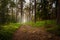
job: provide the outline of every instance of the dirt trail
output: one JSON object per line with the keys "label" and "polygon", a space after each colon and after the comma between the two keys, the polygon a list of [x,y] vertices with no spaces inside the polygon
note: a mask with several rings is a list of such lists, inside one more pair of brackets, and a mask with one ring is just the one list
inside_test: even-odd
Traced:
{"label": "dirt trail", "polygon": [[22,26],[15,32],[13,36],[13,40],[60,40],[57,36],[54,36],[54,35],[47,32],[46,31],[44,28],[34,28],[28,25],[24,25]]}

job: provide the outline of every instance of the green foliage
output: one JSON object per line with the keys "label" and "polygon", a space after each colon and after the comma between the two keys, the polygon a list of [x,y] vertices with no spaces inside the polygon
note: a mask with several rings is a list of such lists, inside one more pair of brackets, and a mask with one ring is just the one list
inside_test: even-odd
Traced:
{"label": "green foliage", "polygon": [[32,26],[33,27],[38,27],[38,28],[42,27],[46,28],[46,31],[57,35],[60,36],[60,25],[58,25],[56,24],[56,20],[45,20],[41,21],[37,21],[36,23],[32,22],[25,23]]}
{"label": "green foliage", "polygon": [[15,7],[17,5],[13,2],[15,1],[10,1],[10,7]]}
{"label": "green foliage", "polygon": [[16,29],[20,27],[22,25],[18,23],[12,23],[4,25],[2,29],[0,31],[0,40],[12,40],[13,33],[17,30]]}
{"label": "green foliage", "polygon": [[32,26],[33,27],[46,27],[48,25],[55,25],[56,24],[55,20],[43,20],[41,21],[37,21],[36,23],[32,22],[25,23]]}
{"label": "green foliage", "polygon": [[50,28],[45,29],[49,32],[57,35],[60,36],[60,26],[56,25],[55,25]]}
{"label": "green foliage", "polygon": [[6,20],[9,19],[8,17],[12,18],[8,15],[8,10],[9,12],[8,7],[9,3],[10,5],[10,7],[14,7],[15,5],[15,3],[13,1],[9,0],[0,0],[0,24],[4,24],[8,21]]}
{"label": "green foliage", "polygon": [[[37,8],[36,12],[37,10],[36,14],[37,20],[38,18],[43,20],[50,19],[56,19],[56,15],[55,10],[56,12],[56,7],[54,7],[52,6],[55,1],[52,1],[48,0],[50,1],[46,0],[40,0],[43,2],[37,3]],[[56,3],[55,2],[55,4],[56,4]]]}

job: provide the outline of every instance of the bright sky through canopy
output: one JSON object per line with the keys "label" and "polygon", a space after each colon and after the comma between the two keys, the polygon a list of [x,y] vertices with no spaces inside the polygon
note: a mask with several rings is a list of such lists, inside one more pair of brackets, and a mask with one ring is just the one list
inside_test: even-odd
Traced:
{"label": "bright sky through canopy", "polygon": [[25,0],[27,4],[28,2],[29,4],[29,0]]}

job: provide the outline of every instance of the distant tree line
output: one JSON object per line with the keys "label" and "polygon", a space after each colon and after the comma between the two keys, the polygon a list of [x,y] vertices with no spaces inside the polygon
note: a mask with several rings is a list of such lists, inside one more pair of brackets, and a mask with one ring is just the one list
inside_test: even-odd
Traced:
{"label": "distant tree line", "polygon": [[[59,13],[60,11],[59,10],[60,6],[58,5],[60,5],[60,1],[58,0],[59,1],[55,0],[33,0],[35,1],[30,0],[30,8],[29,6],[27,10],[29,10],[29,14],[31,15],[34,14],[33,18],[34,17],[33,21],[34,19],[35,23],[37,20],[48,20],[57,19],[55,18],[59,19],[59,15],[60,17]],[[22,21],[23,11],[23,6],[25,2],[25,0],[16,0],[16,2],[13,0],[0,0],[0,22],[1,24],[9,22],[17,22],[18,11],[19,12],[21,13],[21,19]],[[14,14],[14,9],[16,9],[15,13]],[[56,4],[57,2],[57,6]],[[31,12],[32,10],[32,14]],[[39,1],[40,1],[40,2],[39,3]],[[34,3],[34,4],[33,5],[33,3]],[[57,10],[57,8],[58,8],[58,9]],[[56,13],[56,11],[57,11],[57,12]],[[32,21],[32,18],[31,19]],[[58,21],[59,21],[60,20],[58,20]]]}
{"label": "distant tree line", "polygon": [[[23,8],[23,2],[26,2],[23,0],[0,0],[0,24],[3,24],[11,22],[17,22],[17,19],[19,8],[21,11],[20,10],[21,14],[21,18],[22,16],[23,12],[22,14],[23,10],[22,12]],[[16,10],[14,14],[14,8]],[[20,6],[20,7],[17,6],[21,5]]]}

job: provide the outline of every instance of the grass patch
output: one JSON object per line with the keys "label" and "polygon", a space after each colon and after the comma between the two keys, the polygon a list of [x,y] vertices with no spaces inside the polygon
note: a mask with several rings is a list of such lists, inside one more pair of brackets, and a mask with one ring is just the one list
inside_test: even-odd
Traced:
{"label": "grass patch", "polygon": [[25,24],[30,25],[33,27],[49,27],[46,25],[55,25],[56,24],[55,20],[45,20],[41,21],[37,21],[36,23],[32,22],[28,22]]}
{"label": "grass patch", "polygon": [[43,27],[47,30],[46,31],[57,35],[60,36],[60,26],[56,25],[56,20],[45,20],[41,21],[37,21],[36,23],[32,22],[25,23],[32,26],[33,27],[39,27],[37,28],[42,27]]}
{"label": "grass patch", "polygon": [[11,23],[9,24],[5,24],[3,27],[2,25],[2,29],[0,31],[0,40],[12,40],[12,36],[14,32],[15,32],[17,28],[19,28],[21,24],[17,23]]}
{"label": "grass patch", "polygon": [[[32,22],[28,22],[23,25],[29,25],[33,27],[39,27],[37,28],[41,27],[45,27],[48,32],[60,34],[60,27],[57,27],[56,22],[55,20],[45,20],[41,21],[37,21],[36,23]],[[22,25],[18,23],[9,23],[11,24],[7,24],[3,25],[2,29],[0,31],[0,40],[12,40],[12,36],[13,34],[16,30],[18,28]],[[49,26],[50,26],[50,27],[49,28]]]}

